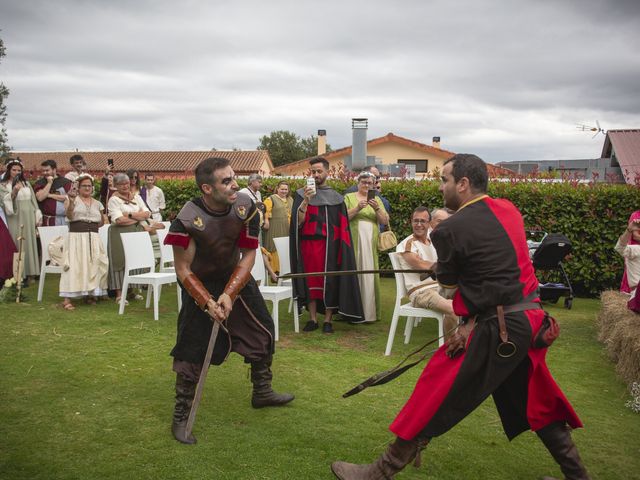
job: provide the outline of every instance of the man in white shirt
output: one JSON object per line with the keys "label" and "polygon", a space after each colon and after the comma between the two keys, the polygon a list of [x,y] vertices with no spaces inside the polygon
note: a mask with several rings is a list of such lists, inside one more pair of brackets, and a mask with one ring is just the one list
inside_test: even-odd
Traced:
{"label": "man in white shirt", "polygon": [[71,181],[75,181],[79,175],[85,172],[86,166],[86,162],[80,154],[75,154],[71,156],[69,162],[73,170],[69,171],[64,177]]}
{"label": "man in white shirt", "polygon": [[[263,180],[261,175],[255,173],[248,176],[248,186],[239,190],[240,192],[246,193],[257,207],[260,218],[260,227],[264,224],[266,209],[266,207],[262,201],[262,196],[260,190]],[[259,244],[262,245],[262,229],[260,229],[259,240]]]}
{"label": "man in white shirt", "polygon": [[[430,240],[429,233],[443,220],[450,215],[443,209],[435,209],[432,216],[427,208],[419,205],[412,214],[411,222],[413,234],[407,237],[397,245],[396,252],[400,253],[400,264],[402,268],[431,270],[433,266],[437,261],[437,253]],[[444,332],[449,332],[457,325],[458,320],[453,312],[452,301],[443,297],[439,294],[437,281],[429,277],[422,279],[419,273],[403,273],[409,299],[414,307],[426,308],[440,312],[444,314]]]}
{"label": "man in white shirt", "polygon": [[155,177],[153,173],[145,173],[145,185],[141,190],[140,195],[145,201],[151,212],[151,216],[154,222],[162,222],[162,210],[166,208],[164,193],[159,187],[155,186]]}
{"label": "man in white shirt", "polygon": [[261,175],[255,173],[248,176],[248,186],[239,190],[241,192],[248,194],[252,200],[256,204],[262,204],[262,198],[260,190],[262,183],[262,179]]}

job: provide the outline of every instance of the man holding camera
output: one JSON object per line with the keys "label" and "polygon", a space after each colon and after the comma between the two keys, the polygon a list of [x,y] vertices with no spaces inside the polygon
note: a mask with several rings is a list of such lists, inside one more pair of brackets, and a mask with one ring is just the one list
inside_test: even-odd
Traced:
{"label": "man holding camera", "polygon": [[75,154],[71,156],[69,162],[73,170],[69,171],[64,177],[73,182],[78,178],[78,176],[85,172],[86,167],[86,163],[83,157],[79,154]]}
{"label": "man holding camera", "polygon": [[43,177],[38,180],[34,185],[34,191],[38,204],[43,216],[42,223],[43,226],[49,226],[66,225],[67,221],[64,207],[64,203],[67,197],[67,193],[74,187],[74,183],[68,179],[57,174],[57,165],[55,161],[49,159],[41,163]]}
{"label": "man holding camera", "polygon": [[[290,226],[290,250],[291,272],[296,273],[306,273],[356,269],[355,257],[344,197],[326,184],[329,171],[329,163],[324,157],[316,157],[310,160],[312,184],[298,190],[295,195]],[[302,330],[308,332],[318,329],[317,312],[325,313],[323,333],[329,334],[333,333],[332,316],[335,310],[353,322],[363,322],[363,312],[357,276],[317,276],[293,279],[293,291],[300,307],[307,306],[311,318]]]}

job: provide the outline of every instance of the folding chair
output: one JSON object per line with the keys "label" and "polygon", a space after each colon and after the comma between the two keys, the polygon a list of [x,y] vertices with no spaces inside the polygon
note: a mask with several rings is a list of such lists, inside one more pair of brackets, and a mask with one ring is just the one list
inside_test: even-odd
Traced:
{"label": "folding chair", "polygon": [[[140,284],[149,285],[149,290],[147,294],[146,308],[149,308],[151,296],[153,288],[154,314],[154,320],[158,321],[158,307],[160,294],[162,285],[177,282],[176,273],[166,273],[154,272],[155,266],[155,260],[150,236],[147,232],[121,233],[125,257],[125,270],[120,301],[119,314],[123,315],[126,299],[129,284]],[[131,275],[130,272],[138,269],[149,269],[149,272],[135,275]]]}
{"label": "folding chair", "polygon": [[[438,320],[439,347],[443,344],[444,316],[442,313],[429,309],[414,307],[409,303],[404,305],[400,302],[407,295],[407,291],[403,275],[402,273],[395,273],[396,287],[396,298],[393,315],[390,327],[388,339],[385,351],[385,356],[390,356],[399,318],[403,316],[407,318],[405,329],[405,339],[404,343],[408,344],[410,339],[412,330],[417,324],[418,319],[423,318],[434,318]],[[393,269],[397,270],[402,268],[399,259],[399,253],[394,252],[389,254],[390,259]]]}
{"label": "folding chair", "polygon": [[41,259],[41,265],[39,282],[38,286],[37,301],[40,302],[42,301],[44,285],[46,273],[62,273],[62,266],[49,264],[51,263],[48,247],[52,240],[59,236],[66,236],[68,233],[68,226],[64,225],[62,226],[45,226],[37,227],[39,234],[42,254]]}

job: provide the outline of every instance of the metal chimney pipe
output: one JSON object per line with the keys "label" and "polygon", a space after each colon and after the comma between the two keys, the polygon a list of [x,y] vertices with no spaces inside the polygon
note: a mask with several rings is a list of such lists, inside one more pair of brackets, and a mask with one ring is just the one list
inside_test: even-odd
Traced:
{"label": "metal chimney pipe", "polygon": [[352,118],[352,162],[351,169],[355,171],[361,170],[367,165],[367,140],[368,118]]}
{"label": "metal chimney pipe", "polygon": [[320,156],[324,155],[326,152],[326,130],[318,130],[317,135],[317,155]]}

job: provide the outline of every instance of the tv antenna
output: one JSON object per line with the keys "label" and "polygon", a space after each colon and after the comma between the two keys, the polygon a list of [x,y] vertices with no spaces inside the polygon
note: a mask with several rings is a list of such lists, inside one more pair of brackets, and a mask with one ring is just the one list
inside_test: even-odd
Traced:
{"label": "tv antenna", "polygon": [[595,132],[592,138],[594,138],[600,133],[601,133],[606,136],[606,130],[602,129],[600,125],[598,120],[595,121],[596,125],[595,127],[590,125],[582,124],[576,124],[576,128],[581,131],[586,131]]}

